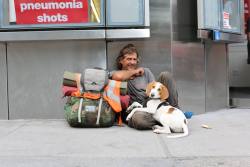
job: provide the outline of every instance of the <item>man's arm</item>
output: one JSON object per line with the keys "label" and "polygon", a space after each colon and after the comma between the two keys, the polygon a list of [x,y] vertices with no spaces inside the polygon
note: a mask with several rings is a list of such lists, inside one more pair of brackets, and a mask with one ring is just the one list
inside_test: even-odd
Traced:
{"label": "man's arm", "polygon": [[138,68],[134,70],[121,70],[113,72],[112,77],[113,80],[122,81],[123,81],[135,78],[136,77],[140,76],[144,74],[144,69],[140,67],[141,68]]}

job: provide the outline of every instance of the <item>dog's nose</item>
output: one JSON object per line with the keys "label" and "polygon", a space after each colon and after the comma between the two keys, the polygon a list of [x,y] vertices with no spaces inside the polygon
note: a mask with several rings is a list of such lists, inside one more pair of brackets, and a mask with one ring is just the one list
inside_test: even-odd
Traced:
{"label": "dog's nose", "polygon": [[151,92],[150,97],[154,97],[155,95],[156,94],[152,93]]}

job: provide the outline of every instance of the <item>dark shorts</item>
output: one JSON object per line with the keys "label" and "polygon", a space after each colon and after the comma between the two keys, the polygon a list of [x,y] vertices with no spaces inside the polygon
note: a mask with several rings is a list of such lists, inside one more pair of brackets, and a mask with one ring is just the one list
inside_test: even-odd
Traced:
{"label": "dark shorts", "polygon": [[135,112],[131,119],[128,122],[128,126],[132,128],[134,128],[140,130],[147,130],[152,129],[153,126],[159,123],[153,118],[152,114],[144,112],[138,111],[136,112]]}

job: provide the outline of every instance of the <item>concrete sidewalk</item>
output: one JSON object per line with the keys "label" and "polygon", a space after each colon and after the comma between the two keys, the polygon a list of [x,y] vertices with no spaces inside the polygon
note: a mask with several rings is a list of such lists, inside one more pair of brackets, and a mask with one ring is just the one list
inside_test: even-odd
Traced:
{"label": "concrete sidewalk", "polygon": [[[173,139],[166,138],[164,134],[158,135],[151,132],[153,131],[140,131],[132,129],[126,126],[97,129],[88,129],[72,128],[63,120],[22,120],[0,121],[0,167],[75,167],[104,166],[125,167],[152,166],[156,167],[160,166],[197,167],[212,167],[216,166],[223,167],[250,167],[250,109],[231,109],[229,110],[223,110],[195,116],[189,120],[189,127],[190,133],[188,137]],[[206,129],[201,127],[202,124],[206,124],[212,128]]]}

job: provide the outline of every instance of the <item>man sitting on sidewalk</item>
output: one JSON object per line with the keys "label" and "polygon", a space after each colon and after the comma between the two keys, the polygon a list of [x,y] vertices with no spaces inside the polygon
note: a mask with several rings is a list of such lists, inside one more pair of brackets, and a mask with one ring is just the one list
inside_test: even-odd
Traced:
{"label": "man sitting on sidewalk", "polygon": [[[111,73],[111,78],[114,80],[123,81],[127,81],[128,85],[128,95],[129,105],[136,101],[140,103],[140,104],[144,104],[147,97],[145,90],[149,83],[155,80],[154,76],[149,68],[138,67],[140,58],[138,52],[136,48],[133,44],[129,44],[124,46],[116,59],[117,66],[118,70]],[[152,129],[153,126],[157,124],[156,120],[153,118],[152,114],[138,111],[132,117],[128,122],[128,125],[133,128],[141,130]],[[166,101],[171,105],[175,107],[179,108],[178,103],[178,96],[176,86],[172,76],[169,72],[162,72],[159,76],[158,81],[164,84],[168,88],[169,92],[169,97]],[[126,117],[125,111],[122,117]]]}

